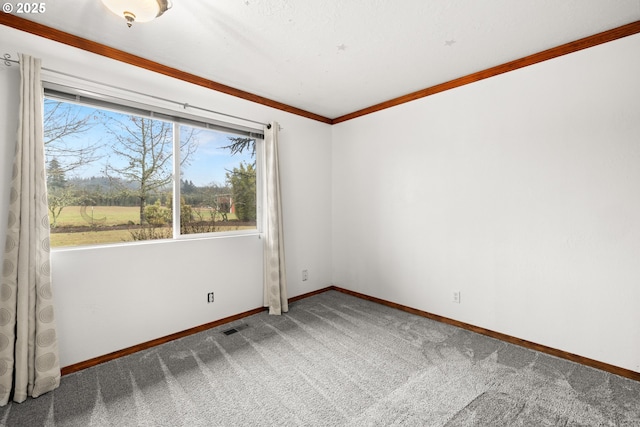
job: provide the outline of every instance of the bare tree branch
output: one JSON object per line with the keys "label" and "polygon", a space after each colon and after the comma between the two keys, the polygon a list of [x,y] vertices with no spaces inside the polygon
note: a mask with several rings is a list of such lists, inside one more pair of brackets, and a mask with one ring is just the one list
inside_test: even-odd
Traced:
{"label": "bare tree branch", "polygon": [[238,154],[242,154],[245,150],[250,152],[251,156],[254,157],[256,152],[256,145],[255,147],[256,140],[252,138],[244,137],[227,137],[233,143],[227,146],[221,147],[221,149],[229,149],[232,155]]}
{"label": "bare tree branch", "polygon": [[[135,189],[128,188],[139,199],[140,215],[140,225],[145,222],[144,208],[149,195],[164,190],[171,184],[173,177],[173,124],[159,120],[143,118],[136,116],[128,116],[122,120],[114,120],[108,125],[110,134],[114,139],[111,148],[117,163],[113,164],[107,163],[105,170],[107,176],[117,182],[135,187]],[[198,147],[194,131],[186,131],[181,137],[180,145],[185,148],[181,156],[181,163],[185,163]]]}
{"label": "bare tree branch", "polygon": [[[77,106],[64,102],[45,99],[44,108],[44,141],[47,159],[56,158],[64,172],[70,172],[86,164],[99,160],[101,156],[96,154],[101,145],[100,141],[90,141],[87,134],[97,123],[100,114],[97,110],[83,115]],[[71,144],[70,138],[83,138],[83,144]]]}

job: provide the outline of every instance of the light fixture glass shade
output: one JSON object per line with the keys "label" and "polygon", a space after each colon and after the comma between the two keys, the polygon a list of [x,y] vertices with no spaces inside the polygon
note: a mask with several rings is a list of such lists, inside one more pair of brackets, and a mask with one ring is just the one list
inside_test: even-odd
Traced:
{"label": "light fixture glass shade", "polygon": [[102,3],[113,13],[126,19],[128,26],[131,26],[133,22],[148,22],[161,15],[171,7],[171,2],[168,0],[102,0]]}

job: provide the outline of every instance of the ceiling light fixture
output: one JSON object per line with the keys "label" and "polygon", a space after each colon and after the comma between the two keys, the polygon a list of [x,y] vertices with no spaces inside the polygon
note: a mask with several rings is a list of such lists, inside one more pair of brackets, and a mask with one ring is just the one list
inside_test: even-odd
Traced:
{"label": "ceiling light fixture", "polygon": [[128,27],[131,27],[134,22],[148,22],[161,15],[172,7],[171,0],[102,0],[102,2],[110,11],[119,16],[124,18],[127,22]]}

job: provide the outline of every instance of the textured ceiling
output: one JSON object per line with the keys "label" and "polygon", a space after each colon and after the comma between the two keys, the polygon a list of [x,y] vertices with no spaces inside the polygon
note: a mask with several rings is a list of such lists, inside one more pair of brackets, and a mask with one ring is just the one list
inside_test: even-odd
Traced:
{"label": "textured ceiling", "polygon": [[21,17],[230,86],[330,118],[334,118],[381,102],[635,21],[640,20],[640,0],[301,0],[174,0],[173,8],[156,20],[127,28],[125,22],[108,11],[100,1],[51,0],[46,3],[46,13]]}

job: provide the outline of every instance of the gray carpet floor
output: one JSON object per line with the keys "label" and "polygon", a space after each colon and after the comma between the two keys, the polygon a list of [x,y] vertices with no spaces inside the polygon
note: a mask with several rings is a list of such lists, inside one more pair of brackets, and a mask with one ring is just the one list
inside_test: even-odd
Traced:
{"label": "gray carpet floor", "polygon": [[[269,316],[266,312],[63,377],[60,388],[39,398],[0,408],[0,426],[387,426],[640,426],[640,383],[336,292],[330,291],[293,303],[285,316]],[[226,336],[223,331],[236,326],[239,332]]]}

